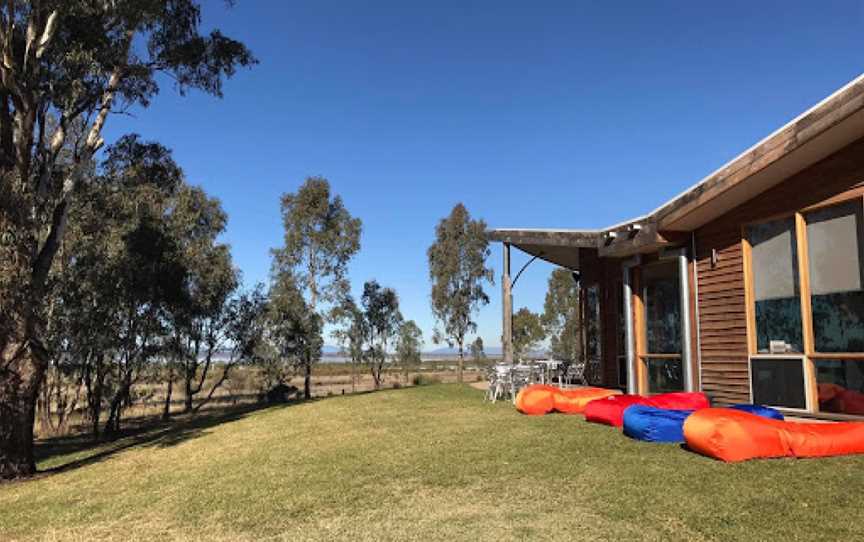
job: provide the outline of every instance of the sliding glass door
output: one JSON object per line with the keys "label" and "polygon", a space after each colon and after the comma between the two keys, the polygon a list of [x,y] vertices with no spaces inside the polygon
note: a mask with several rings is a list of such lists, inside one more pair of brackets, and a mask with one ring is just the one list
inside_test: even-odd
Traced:
{"label": "sliding glass door", "polygon": [[647,374],[647,393],[653,394],[684,390],[684,385],[682,361],[681,308],[680,283],[677,262],[660,262],[642,267],[642,297],[644,308],[643,326],[644,352],[640,355]]}

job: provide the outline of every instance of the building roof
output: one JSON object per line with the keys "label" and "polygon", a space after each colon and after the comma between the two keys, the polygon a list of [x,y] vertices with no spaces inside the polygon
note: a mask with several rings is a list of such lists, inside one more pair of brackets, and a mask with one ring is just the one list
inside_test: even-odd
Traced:
{"label": "building roof", "polygon": [[[713,220],[864,136],[864,73],[707,176],[691,187],[648,214],[599,230],[571,230],[494,229],[489,232],[490,240],[510,243],[531,254],[568,253],[567,247],[596,247],[602,257],[623,257],[680,242],[688,233]],[[564,262],[573,263],[569,257],[547,257],[541,254],[542,259],[567,267]]]}

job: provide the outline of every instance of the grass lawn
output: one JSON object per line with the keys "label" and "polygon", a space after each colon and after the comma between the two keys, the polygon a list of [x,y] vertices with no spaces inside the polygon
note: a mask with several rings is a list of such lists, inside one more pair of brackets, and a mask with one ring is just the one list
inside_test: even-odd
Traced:
{"label": "grass lawn", "polygon": [[256,540],[260,539],[451,540],[551,539],[572,540],[855,540],[864,530],[864,457],[805,460],[771,460],[728,465],[671,446],[634,442],[612,428],[585,423],[580,417],[553,415],[540,418],[520,416],[509,403],[484,404],[481,392],[462,385],[439,385],[325,399],[155,430],[101,448],[81,450],[60,444],[41,448],[41,469],[56,469],[33,481],[0,485],[0,540],[60,539]]}

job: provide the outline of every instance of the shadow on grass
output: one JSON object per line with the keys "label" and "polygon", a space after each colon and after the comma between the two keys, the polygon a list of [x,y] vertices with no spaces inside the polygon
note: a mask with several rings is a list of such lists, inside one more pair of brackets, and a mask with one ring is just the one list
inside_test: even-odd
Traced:
{"label": "shadow on grass", "polygon": [[167,448],[206,435],[209,428],[241,419],[254,412],[265,410],[286,408],[295,405],[313,402],[319,399],[312,399],[308,401],[297,400],[281,404],[257,403],[210,409],[191,415],[179,415],[168,421],[138,420],[138,426],[127,429],[117,436],[96,441],[88,434],[79,434],[71,436],[46,439],[36,443],[34,452],[37,462],[40,466],[39,475],[49,475],[72,470],[102,461],[126,449],[152,447]]}
{"label": "shadow on grass", "polygon": [[76,469],[100,462],[124,450],[151,447],[166,448],[207,435],[209,428],[241,419],[252,413],[264,410],[279,409],[341,397],[360,396],[384,391],[410,390],[416,386],[359,391],[349,394],[335,394],[328,396],[314,397],[308,400],[297,399],[275,404],[260,402],[210,408],[191,415],[179,414],[167,421],[152,417],[126,420],[127,427],[120,435],[102,438],[95,442],[89,433],[81,433],[69,436],[49,438],[36,442],[34,452],[39,470],[37,477],[47,476]]}

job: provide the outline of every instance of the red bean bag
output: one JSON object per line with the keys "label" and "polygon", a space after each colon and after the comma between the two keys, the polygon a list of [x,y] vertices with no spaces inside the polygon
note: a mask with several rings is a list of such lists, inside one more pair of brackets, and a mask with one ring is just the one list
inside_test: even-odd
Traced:
{"label": "red bean bag", "polygon": [[709,407],[710,403],[706,395],[699,392],[676,392],[651,396],[633,395],[620,395],[593,401],[586,406],[584,413],[587,421],[619,427],[623,426],[623,414],[627,407],[638,404],[668,410],[697,410]]}
{"label": "red bean bag", "polygon": [[758,458],[793,457],[823,457],[864,453],[864,422],[814,423],[804,423],[773,420],[738,410],[707,408],[693,413],[684,423],[683,430],[686,443],[690,449],[701,454],[727,462],[735,462]]}
{"label": "red bean bag", "polygon": [[832,383],[822,383],[818,385],[818,398],[823,410],[830,412],[859,415],[864,414],[864,394]]}
{"label": "red bean bag", "polygon": [[581,413],[587,404],[597,399],[620,393],[616,390],[589,387],[564,390],[550,385],[535,384],[524,387],[516,396],[516,407],[519,412],[529,415],[541,415],[556,411],[568,414]]}

